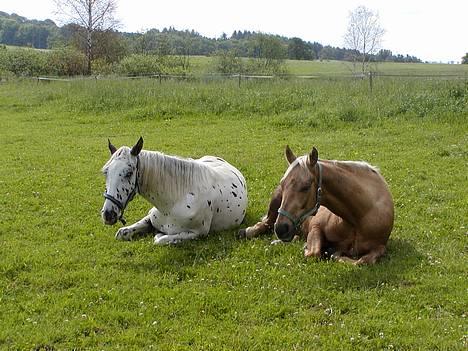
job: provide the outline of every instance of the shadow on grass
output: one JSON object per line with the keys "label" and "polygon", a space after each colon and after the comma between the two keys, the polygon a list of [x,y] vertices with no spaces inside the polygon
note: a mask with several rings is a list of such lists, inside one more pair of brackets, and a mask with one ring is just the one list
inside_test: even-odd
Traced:
{"label": "shadow on grass", "polygon": [[[201,267],[207,266],[214,262],[226,260],[239,245],[244,245],[250,241],[236,239],[237,230],[232,230],[211,234],[207,237],[196,240],[187,241],[176,245],[166,246],[154,246],[148,242],[150,238],[145,239],[144,245],[138,245],[139,251],[130,247],[122,251],[120,255],[125,262],[122,266],[127,270],[139,273],[152,272],[161,275],[168,275],[179,282],[191,279],[197,275]],[[315,284],[328,287],[327,289],[342,291],[356,290],[377,288],[384,285],[409,286],[416,284],[413,277],[417,276],[416,271],[420,269],[425,256],[417,251],[413,244],[403,239],[390,239],[387,248],[387,253],[376,265],[354,267],[346,264],[332,261],[321,264],[309,259],[305,261],[309,267],[298,275],[309,274],[311,270],[318,272],[326,270],[326,274],[317,274]],[[287,253],[279,248],[276,253],[281,256]],[[297,252],[297,261],[302,261],[302,253]]]}
{"label": "shadow on grass", "polygon": [[[130,270],[138,272],[172,273],[177,275],[179,280],[188,279],[196,274],[197,267],[205,265],[217,260],[221,261],[229,256],[235,246],[240,245],[246,241],[237,239],[238,229],[247,227],[246,223],[255,222],[257,221],[247,215],[242,224],[238,227],[234,229],[215,233],[211,233],[207,236],[194,240],[189,240],[175,245],[159,246],[151,244],[145,245],[148,257],[142,259],[134,260],[135,250],[129,246],[121,252],[121,258],[127,262],[123,266]],[[153,238],[153,234],[145,234],[134,239],[137,241],[152,242]]]}
{"label": "shadow on grass", "polygon": [[416,285],[415,281],[407,277],[414,277],[415,275],[410,273],[420,270],[421,262],[425,261],[425,256],[416,250],[413,244],[403,239],[390,239],[387,246],[387,252],[385,256],[378,261],[375,265],[354,267],[356,269],[343,269],[331,270],[330,274],[325,277],[322,283],[341,291],[375,288],[387,285],[408,286]]}
{"label": "shadow on grass", "polygon": [[179,280],[183,280],[188,279],[195,275],[198,267],[206,265],[215,260],[222,260],[230,254],[233,248],[239,242],[236,238],[237,231],[226,231],[218,233],[213,233],[207,236],[194,240],[190,240],[174,245],[158,246],[149,243],[150,237],[144,238],[146,254],[139,253],[140,259],[132,259],[132,257],[123,257],[135,255],[134,250],[130,248],[121,252],[121,257],[127,261],[124,266],[128,269],[138,272],[151,271],[151,272],[167,274],[167,273],[176,274]]}

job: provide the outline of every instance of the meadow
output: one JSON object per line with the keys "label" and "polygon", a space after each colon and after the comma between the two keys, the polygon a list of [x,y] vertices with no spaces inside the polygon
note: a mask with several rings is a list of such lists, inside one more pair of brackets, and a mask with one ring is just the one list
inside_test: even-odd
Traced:
{"label": "meadow", "polygon": [[[366,80],[297,80],[247,81],[239,88],[236,81],[188,82],[145,80],[87,80],[48,83],[20,80],[0,84],[0,339],[1,350],[139,350],[371,350],[461,350],[467,348],[467,238],[468,84],[466,80],[408,79],[377,78],[371,94]],[[274,234],[247,241],[236,239],[236,229],[174,246],[154,247],[151,236],[130,242],[118,242],[113,237],[119,226],[104,226],[100,218],[104,180],[100,169],[109,157],[107,137],[117,146],[134,144],[140,135],[144,137],[146,149],[193,158],[209,154],[223,157],[244,172],[249,188],[249,205],[244,226],[254,223],[265,213],[270,195],[286,168],[283,152],[286,143],[299,155],[316,146],[322,159],[364,160],[379,167],[388,182],[395,200],[396,218],[386,256],[374,266],[357,267],[332,261],[303,259],[302,242],[271,246]],[[129,224],[143,217],[151,206],[138,196],[125,211]]]}

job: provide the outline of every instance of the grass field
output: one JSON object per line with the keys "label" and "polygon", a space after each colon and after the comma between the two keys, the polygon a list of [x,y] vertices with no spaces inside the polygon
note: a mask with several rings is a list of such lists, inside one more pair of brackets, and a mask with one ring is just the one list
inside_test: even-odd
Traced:
{"label": "grass field", "polygon": [[[468,79],[468,65],[456,64],[437,64],[385,62],[372,65],[372,71],[386,75],[419,76],[425,76],[442,75],[463,77]],[[353,70],[352,63],[344,61],[322,61],[316,60],[312,61],[300,60],[285,60],[288,74],[297,75],[314,75],[328,77],[352,75]],[[190,59],[191,70],[195,73],[206,73],[213,72],[214,61],[214,57],[196,56],[192,56]]]}
{"label": "grass field", "polygon": [[[48,84],[20,81],[0,85],[0,284],[0,349],[18,350],[122,349],[189,350],[462,350],[467,348],[467,236],[468,86],[466,81],[381,79],[376,79],[372,95],[366,81],[293,81],[247,82],[239,89],[234,81],[212,82],[99,81],[53,82]],[[205,239],[168,247],[155,247],[150,236],[134,242],[118,242],[113,238],[118,227],[103,226],[100,217],[104,179],[99,170],[109,157],[106,143],[109,136],[115,145],[133,145],[141,134],[145,139],[145,148],[188,157],[210,154],[223,157],[243,171],[249,185],[249,206],[245,225],[251,224],[264,214],[270,195],[286,168],[282,150],[287,143],[300,155],[316,146],[323,159],[365,160],[379,167],[389,184],[395,200],[396,220],[386,256],[375,266],[356,267],[330,261],[304,260],[301,243],[271,246],[272,235],[249,241],[236,240],[236,230],[215,234]],[[150,206],[138,196],[125,211],[128,223],[143,218]]]}

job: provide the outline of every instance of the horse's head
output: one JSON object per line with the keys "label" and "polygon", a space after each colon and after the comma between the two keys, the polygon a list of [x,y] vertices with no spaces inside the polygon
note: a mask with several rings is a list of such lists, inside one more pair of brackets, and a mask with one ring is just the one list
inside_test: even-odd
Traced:
{"label": "horse's head", "polygon": [[131,149],[124,146],[118,149],[108,141],[108,146],[111,153],[111,157],[103,168],[103,172],[106,178],[106,190],[104,194],[105,199],[103,207],[101,211],[102,218],[105,224],[112,225],[121,220],[124,224],[123,213],[127,205],[138,191],[138,180],[139,154],[143,145],[143,140],[141,136],[137,143]]}
{"label": "horse's head", "polygon": [[282,194],[282,200],[277,219],[275,223],[274,230],[280,240],[285,241],[291,241],[305,219],[311,215],[315,215],[320,205],[321,169],[318,160],[318,153],[314,146],[309,155],[296,157],[288,146],[286,146],[285,155],[288,162],[289,166],[280,183]]}

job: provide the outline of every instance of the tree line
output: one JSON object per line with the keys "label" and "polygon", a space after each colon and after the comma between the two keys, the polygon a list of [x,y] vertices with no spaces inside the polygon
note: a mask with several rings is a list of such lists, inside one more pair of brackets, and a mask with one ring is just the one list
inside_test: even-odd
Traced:
{"label": "tree line", "polygon": [[[120,32],[113,30],[97,30],[93,32],[95,46],[94,59],[101,59],[107,62],[117,62],[127,55],[136,54],[181,55],[202,55],[209,56],[216,55],[223,51],[232,52],[239,57],[259,57],[265,54],[259,50],[268,46],[274,59],[315,60],[340,60],[351,61],[356,54],[354,50],[326,45],[316,42],[306,41],[297,37],[292,38],[244,30],[236,30],[230,35],[224,33],[218,38],[208,38],[193,30],[179,30],[172,27],[161,29],[151,29],[143,33],[134,33]],[[21,46],[39,49],[52,49],[70,46],[85,51],[86,42],[83,38],[84,27],[76,24],[67,24],[59,27],[54,21],[49,19],[42,21],[28,19],[19,15],[0,12],[0,43],[7,45]],[[371,56],[370,61],[405,62],[422,62],[418,57],[408,55],[394,54],[389,50],[384,49]],[[263,41],[268,41],[269,46],[264,43],[258,44]]]}

